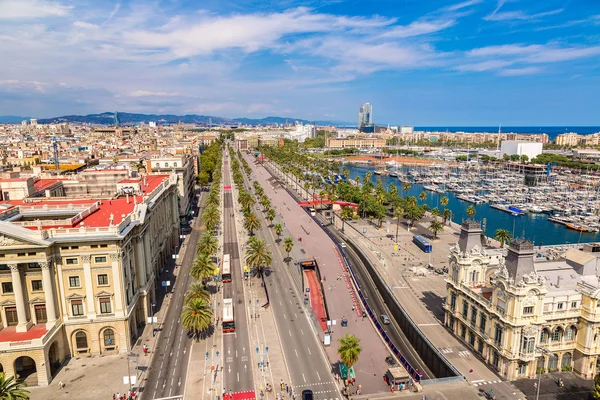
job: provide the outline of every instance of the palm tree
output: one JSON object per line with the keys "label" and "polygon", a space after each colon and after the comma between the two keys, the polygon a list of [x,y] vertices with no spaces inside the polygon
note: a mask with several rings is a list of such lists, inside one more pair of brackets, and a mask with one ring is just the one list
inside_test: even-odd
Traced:
{"label": "palm tree", "polygon": [[430,225],[429,228],[433,233],[433,238],[434,240],[437,239],[437,234],[442,231],[443,231],[444,227],[442,223],[436,220],[433,220]]}
{"label": "palm tree", "polygon": [[203,218],[204,223],[209,231],[212,232],[220,222],[220,213],[218,207],[214,205],[206,207],[202,215],[202,220]]}
{"label": "palm tree", "polygon": [[181,316],[181,320],[183,327],[194,334],[198,338],[200,333],[206,330],[211,325],[213,316],[208,303],[200,298],[194,298],[184,304]]}
{"label": "palm tree", "polygon": [[191,284],[185,295],[185,301],[187,302],[194,298],[199,298],[209,303],[210,294],[204,285],[201,281],[195,281],[191,283]]}
{"label": "palm tree", "polygon": [[245,218],[244,223],[244,227],[248,232],[250,236],[254,235],[254,232],[258,230],[260,227],[260,221],[255,215],[251,213]]}
{"label": "palm tree", "polygon": [[283,231],[283,227],[281,223],[276,223],[273,228],[275,233],[277,236],[277,242],[281,241],[280,240],[280,238],[279,238]]}
{"label": "palm tree", "polygon": [[272,226],[272,223],[276,216],[276,213],[274,209],[270,208],[269,209],[266,216]]}
{"label": "palm tree", "polygon": [[256,238],[251,242],[249,242],[248,248],[245,257],[246,264],[251,268],[255,268],[258,272],[260,277],[262,277],[262,272],[265,267],[271,265],[272,259],[272,254],[264,240],[260,238]]}
{"label": "palm tree", "polygon": [[290,256],[289,255],[293,248],[294,244],[293,239],[290,237],[286,237],[288,238],[285,238],[283,243],[284,247],[285,252],[286,250],[287,255],[286,259],[289,260],[290,258]]}
{"label": "palm tree", "polygon": [[270,202],[269,198],[263,195],[260,200],[260,204],[263,206],[264,210],[266,210],[270,209],[271,202]]}
{"label": "palm tree", "polygon": [[423,215],[423,211],[422,208],[417,206],[412,205],[406,209],[404,215],[404,217],[410,221],[409,231],[412,226],[413,228],[415,222],[421,219]]}
{"label": "palm tree", "polygon": [[476,212],[475,206],[471,205],[467,207],[466,212],[467,216],[470,216],[468,217],[473,218],[475,216]]}
{"label": "palm tree", "polygon": [[345,336],[339,339],[340,345],[338,348],[338,353],[343,363],[349,368],[353,366],[358,360],[359,355],[362,350],[360,344],[360,340],[355,335],[351,334],[346,334]]}
{"label": "palm tree", "polygon": [[440,204],[444,207],[446,207],[448,205],[449,201],[448,197],[446,196],[442,196],[440,200]]}
{"label": "palm tree", "polygon": [[419,194],[419,198],[423,203],[427,198],[427,193],[423,191]]}
{"label": "palm tree", "polygon": [[439,210],[436,206],[435,208],[433,208],[430,212],[434,218],[434,220],[437,220],[437,218],[440,214]]}
{"label": "palm tree", "polygon": [[453,215],[452,211],[449,209],[445,208],[442,213],[442,214],[444,221],[444,225],[447,221],[451,221],[451,219]]}
{"label": "palm tree", "polygon": [[393,213],[394,213],[393,217],[398,219],[397,220],[396,237],[396,244],[398,241],[398,234],[400,222],[400,218],[404,215],[404,210],[401,206],[397,205],[399,206],[395,207]]}
{"label": "palm tree", "polygon": [[508,230],[504,229],[497,229],[494,235],[494,239],[498,240],[502,246],[500,247],[504,247],[505,242],[509,242],[511,238],[510,232]]}
{"label": "palm tree", "polygon": [[247,209],[245,208],[250,208],[255,204],[255,200],[253,196],[248,192],[244,191],[243,192],[239,191],[241,192],[238,197],[238,201],[242,207],[242,208]]}
{"label": "palm tree", "polygon": [[217,253],[219,245],[218,244],[218,239],[209,232],[202,235],[198,243],[197,251],[197,255],[202,254],[206,254],[210,256],[214,255]]}
{"label": "palm tree", "polygon": [[404,182],[402,186],[404,191],[404,192],[408,192],[410,190],[411,186],[412,185],[408,182]]}
{"label": "palm tree", "polygon": [[190,274],[193,278],[205,280],[213,276],[215,271],[215,267],[211,259],[205,254],[202,254],[197,257],[192,265],[190,270]]}
{"label": "palm tree", "polygon": [[354,210],[350,207],[343,207],[340,213],[340,217],[342,220],[342,232],[344,231],[345,221],[347,219],[348,219],[352,218],[354,214]]}
{"label": "palm tree", "polygon": [[22,381],[17,381],[13,375],[7,379],[4,372],[0,372],[0,399],[13,400],[29,400],[29,391],[21,388],[27,386],[26,382]]}

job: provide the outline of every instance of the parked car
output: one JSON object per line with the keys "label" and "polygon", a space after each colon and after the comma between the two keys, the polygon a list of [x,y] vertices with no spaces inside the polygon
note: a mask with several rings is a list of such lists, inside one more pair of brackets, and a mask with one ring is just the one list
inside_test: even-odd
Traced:
{"label": "parked car", "polygon": [[387,325],[391,323],[391,321],[389,317],[385,314],[382,314],[381,316],[381,320],[384,325]]}

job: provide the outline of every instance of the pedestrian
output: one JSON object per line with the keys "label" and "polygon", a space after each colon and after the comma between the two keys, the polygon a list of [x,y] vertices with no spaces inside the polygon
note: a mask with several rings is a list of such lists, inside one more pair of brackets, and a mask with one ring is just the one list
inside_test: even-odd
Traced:
{"label": "pedestrian", "polygon": [[62,381],[59,381],[58,384],[58,388],[61,389],[65,386],[64,385]]}
{"label": "pedestrian", "polygon": [[112,399],[115,400],[116,400],[116,394],[113,393]]}
{"label": "pedestrian", "polygon": [[286,383],[285,388],[285,392],[289,394],[289,387]]}
{"label": "pedestrian", "polygon": [[117,392],[116,397],[118,400],[122,399],[121,398],[120,392]]}

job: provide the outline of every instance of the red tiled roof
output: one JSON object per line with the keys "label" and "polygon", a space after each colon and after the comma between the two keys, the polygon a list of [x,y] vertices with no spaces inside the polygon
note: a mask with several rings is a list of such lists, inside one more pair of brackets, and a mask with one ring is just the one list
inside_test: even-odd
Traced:
{"label": "red tiled roof", "polygon": [[60,181],[57,179],[40,179],[35,182],[34,183],[34,188],[36,192],[42,191],[52,186],[58,182]]}
{"label": "red tiled roof", "polygon": [[[63,200],[59,198],[44,200],[39,201],[35,200],[29,203],[19,200],[0,201],[0,205],[9,205],[13,207],[19,206],[30,207],[38,207],[42,208],[45,205],[51,206],[56,205],[66,205],[71,204],[75,206],[86,206],[85,208],[91,207],[94,203],[99,202],[99,208],[74,226],[69,226],[65,225],[55,226],[44,225],[44,221],[41,221],[44,229],[57,228],[68,228],[79,227],[82,221],[84,226],[91,227],[106,227],[110,225],[110,216],[113,215],[113,225],[117,225],[133,211],[136,202],[143,203],[143,196],[132,196],[119,196],[118,198],[109,200],[85,199],[78,200],[74,199]],[[144,195],[148,195],[167,179],[169,179],[169,175],[146,175],[146,185],[142,185],[141,189]],[[37,226],[27,226],[28,229],[36,230]]]}

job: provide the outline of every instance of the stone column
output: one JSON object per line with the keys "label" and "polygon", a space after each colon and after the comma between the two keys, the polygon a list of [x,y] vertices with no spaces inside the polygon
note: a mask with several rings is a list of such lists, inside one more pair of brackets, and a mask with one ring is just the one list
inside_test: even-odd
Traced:
{"label": "stone column", "polygon": [[27,310],[25,302],[25,298],[20,271],[17,264],[13,264],[9,266],[11,274],[16,305],[17,310],[18,322],[16,329],[17,332],[27,332],[31,324],[27,317]]}
{"label": "stone column", "polygon": [[121,277],[121,270],[119,267],[121,257],[120,256],[120,252],[115,253],[111,253],[110,256],[112,267],[112,274],[114,293],[115,304],[115,308],[116,314],[124,314],[123,305],[124,294],[124,290]]}
{"label": "stone column", "polygon": [[55,324],[58,317],[56,310],[56,303],[52,270],[52,259],[48,258],[46,262],[39,263],[41,267],[42,271],[43,287],[45,295],[46,303],[47,320],[46,327],[49,331]]}
{"label": "stone column", "polygon": [[147,281],[147,275],[145,266],[144,247],[143,238],[139,237],[136,239],[135,250],[135,267],[138,283],[139,289],[145,289],[145,285]]}
{"label": "stone column", "polygon": [[91,271],[91,267],[90,263],[91,257],[90,255],[83,255],[82,257],[84,273],[84,282],[86,294],[86,309],[88,318],[96,318],[95,300],[93,290],[93,281]]}

